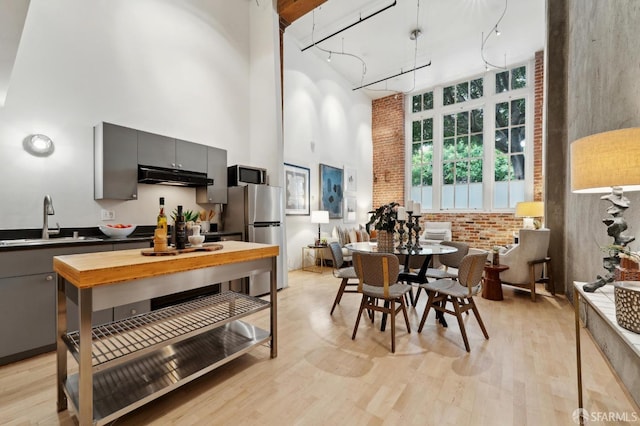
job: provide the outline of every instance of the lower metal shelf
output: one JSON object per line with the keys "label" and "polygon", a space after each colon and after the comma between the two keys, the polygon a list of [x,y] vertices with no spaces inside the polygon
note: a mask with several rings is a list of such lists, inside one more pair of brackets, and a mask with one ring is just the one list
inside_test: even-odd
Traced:
{"label": "lower metal shelf", "polygon": [[[236,320],[225,325],[174,344],[165,346],[143,356],[109,369],[94,373],[93,378],[93,418],[96,425],[105,424],[182,385],[244,354],[256,346],[270,342],[270,334],[266,331],[244,322]],[[78,374],[66,378],[65,390],[70,401],[77,412],[78,402]]]}

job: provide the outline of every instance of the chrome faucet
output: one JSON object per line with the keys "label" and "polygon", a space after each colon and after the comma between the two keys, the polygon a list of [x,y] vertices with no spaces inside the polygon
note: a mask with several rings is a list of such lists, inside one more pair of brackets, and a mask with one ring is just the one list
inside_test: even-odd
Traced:
{"label": "chrome faucet", "polygon": [[59,223],[56,223],[58,230],[50,230],[48,226],[48,215],[54,215],[55,213],[51,197],[49,195],[45,195],[43,207],[43,220],[42,239],[49,239],[49,235],[56,235],[60,233],[60,228]]}

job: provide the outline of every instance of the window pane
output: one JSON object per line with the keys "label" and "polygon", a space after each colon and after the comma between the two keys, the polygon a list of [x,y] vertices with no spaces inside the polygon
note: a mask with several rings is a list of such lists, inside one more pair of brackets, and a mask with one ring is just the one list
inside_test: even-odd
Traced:
{"label": "window pane", "polygon": [[478,209],[482,209],[483,204],[482,187],[481,182],[476,184],[469,184],[469,208]]}
{"label": "window pane", "polygon": [[420,168],[422,164],[422,152],[420,143],[413,143],[412,146],[412,161],[411,165],[412,165],[411,169],[412,171],[411,176],[412,186],[420,185]]}
{"label": "window pane", "polygon": [[421,206],[422,210],[429,210],[433,209],[433,202],[432,204],[433,196],[433,186],[422,187],[422,198],[417,197],[413,197],[413,191],[412,194],[412,200],[421,200]]}
{"label": "window pane", "polygon": [[454,186],[452,185],[443,185],[442,190],[442,199],[441,201],[443,210],[444,209],[452,209],[454,206]]}
{"label": "window pane", "polygon": [[474,80],[471,81],[470,86],[470,91],[471,99],[477,99],[482,97],[483,95],[483,80],[484,79],[481,78]]}
{"label": "window pane", "polygon": [[525,99],[518,99],[511,102],[511,125],[520,125],[525,124]]}
{"label": "window pane", "polygon": [[412,111],[414,113],[419,112],[421,111],[422,99],[422,95],[414,95],[412,99],[412,106],[413,104]]}
{"label": "window pane", "polygon": [[481,160],[474,160],[470,161],[470,182],[475,183],[481,182],[484,180],[482,179],[483,173],[483,161]]}
{"label": "window pane", "polygon": [[448,161],[446,160],[451,160],[455,158],[455,139],[451,138],[448,138],[443,140],[443,160]]}
{"label": "window pane", "polygon": [[511,89],[517,89],[526,87],[526,67],[522,66],[512,70],[512,74]]}
{"label": "window pane", "polygon": [[453,137],[455,134],[455,116],[453,115],[445,115],[443,118],[443,136],[446,137]]}
{"label": "window pane", "polygon": [[454,182],[454,170],[453,163],[451,162],[445,162],[447,163],[443,163],[443,180],[444,184],[453,184]]}
{"label": "window pane", "polygon": [[512,128],[511,131],[511,144],[510,142],[511,153],[515,153],[524,152],[525,140],[525,129],[523,125],[522,127]]}
{"label": "window pane", "polygon": [[479,158],[483,156],[483,136],[482,134],[479,134],[471,136],[470,141],[470,157],[475,157]]}
{"label": "window pane", "polygon": [[509,186],[508,182],[496,182],[494,186],[494,197],[493,204],[494,208],[509,208]]}
{"label": "window pane", "polygon": [[445,87],[443,90],[443,105],[451,105],[455,103],[455,86],[448,86],[450,87]]}
{"label": "window pane", "polygon": [[412,124],[412,140],[413,142],[417,142],[421,140],[421,122],[419,121],[413,121]]}
{"label": "window pane", "polygon": [[466,112],[461,112],[457,114],[457,134],[460,135],[465,135],[469,133],[469,115],[468,111],[464,111]]}
{"label": "window pane", "polygon": [[426,142],[422,144],[422,162],[426,164],[427,163],[432,164],[433,160],[433,143],[431,142]]}
{"label": "window pane", "polygon": [[509,151],[508,138],[508,134],[506,130],[496,130],[495,145],[495,149],[503,153],[508,153]]}
{"label": "window pane", "polygon": [[456,146],[456,157],[459,158],[468,158],[469,156],[469,139],[466,135],[462,137],[458,137],[457,139]]}
{"label": "window pane", "polygon": [[424,93],[423,96],[423,110],[428,110],[433,109],[433,92],[429,91],[431,92]]}
{"label": "window pane", "polygon": [[509,102],[503,102],[501,103],[497,103],[495,108],[496,112],[496,124],[495,124],[497,128],[507,127],[509,123]]}
{"label": "window pane", "polygon": [[483,109],[475,109],[471,111],[471,131],[472,133],[481,132],[483,131]]}
{"label": "window pane", "polygon": [[423,166],[421,178],[422,178],[422,185],[431,186],[433,183],[433,170],[431,164],[427,164]]}
{"label": "window pane", "polygon": [[512,171],[512,175],[511,180],[524,180],[525,174],[524,154],[519,154],[517,155],[512,155],[511,157]]}
{"label": "window pane", "polygon": [[455,208],[468,208],[468,186],[463,185],[461,186],[455,186]]}
{"label": "window pane", "polygon": [[494,179],[496,182],[500,182],[507,181],[509,177],[510,171],[510,160],[509,155],[503,153],[503,152],[496,150],[495,154],[496,156],[495,164]]}
{"label": "window pane", "polygon": [[496,76],[496,93],[499,93],[504,92],[509,90],[509,71],[503,71],[505,72],[497,73]]}
{"label": "window pane", "polygon": [[463,82],[465,83],[460,83],[457,85],[456,96],[456,102],[463,102],[468,100],[469,98],[469,86],[468,82]]}
{"label": "window pane", "polygon": [[509,206],[511,208],[515,208],[517,203],[524,200],[524,193],[525,189],[524,180],[514,181],[510,182],[509,187],[509,201],[510,199]]}
{"label": "window pane", "polygon": [[422,139],[425,140],[432,140],[433,138],[433,120],[434,119],[431,118],[423,120],[423,132]]}
{"label": "window pane", "polygon": [[455,163],[455,182],[459,184],[462,183],[468,183],[468,172],[469,166],[468,161],[459,161]]}

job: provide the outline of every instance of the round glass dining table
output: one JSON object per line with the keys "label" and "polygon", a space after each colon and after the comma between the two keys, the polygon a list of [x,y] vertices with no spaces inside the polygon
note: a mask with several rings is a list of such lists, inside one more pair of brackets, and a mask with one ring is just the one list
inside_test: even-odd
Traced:
{"label": "round glass dining table", "polygon": [[[404,282],[410,285],[414,283],[419,284],[426,283],[427,279],[426,275],[433,256],[453,253],[457,251],[455,247],[444,245],[432,244],[434,245],[424,245],[416,249],[409,250],[394,248],[394,253],[404,265],[404,269],[399,273],[398,282]],[[345,244],[345,247],[351,251],[362,252],[378,252],[377,242],[357,242]],[[422,258],[422,262],[417,273],[411,271],[411,266],[416,264],[411,259],[415,256]],[[448,326],[443,316],[440,312],[436,311],[436,318],[444,327]],[[418,292],[414,299],[413,292],[409,293],[412,306],[416,307]],[[382,331],[385,327],[386,319],[383,314],[383,320],[381,326]]]}

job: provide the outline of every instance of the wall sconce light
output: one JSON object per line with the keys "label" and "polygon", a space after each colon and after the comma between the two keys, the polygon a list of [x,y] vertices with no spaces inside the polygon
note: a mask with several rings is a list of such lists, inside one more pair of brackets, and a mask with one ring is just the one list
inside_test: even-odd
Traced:
{"label": "wall sconce light", "polygon": [[47,136],[42,134],[33,134],[25,138],[23,142],[23,148],[29,153],[35,156],[42,157],[46,157],[50,155],[54,152],[55,148],[53,141]]}

